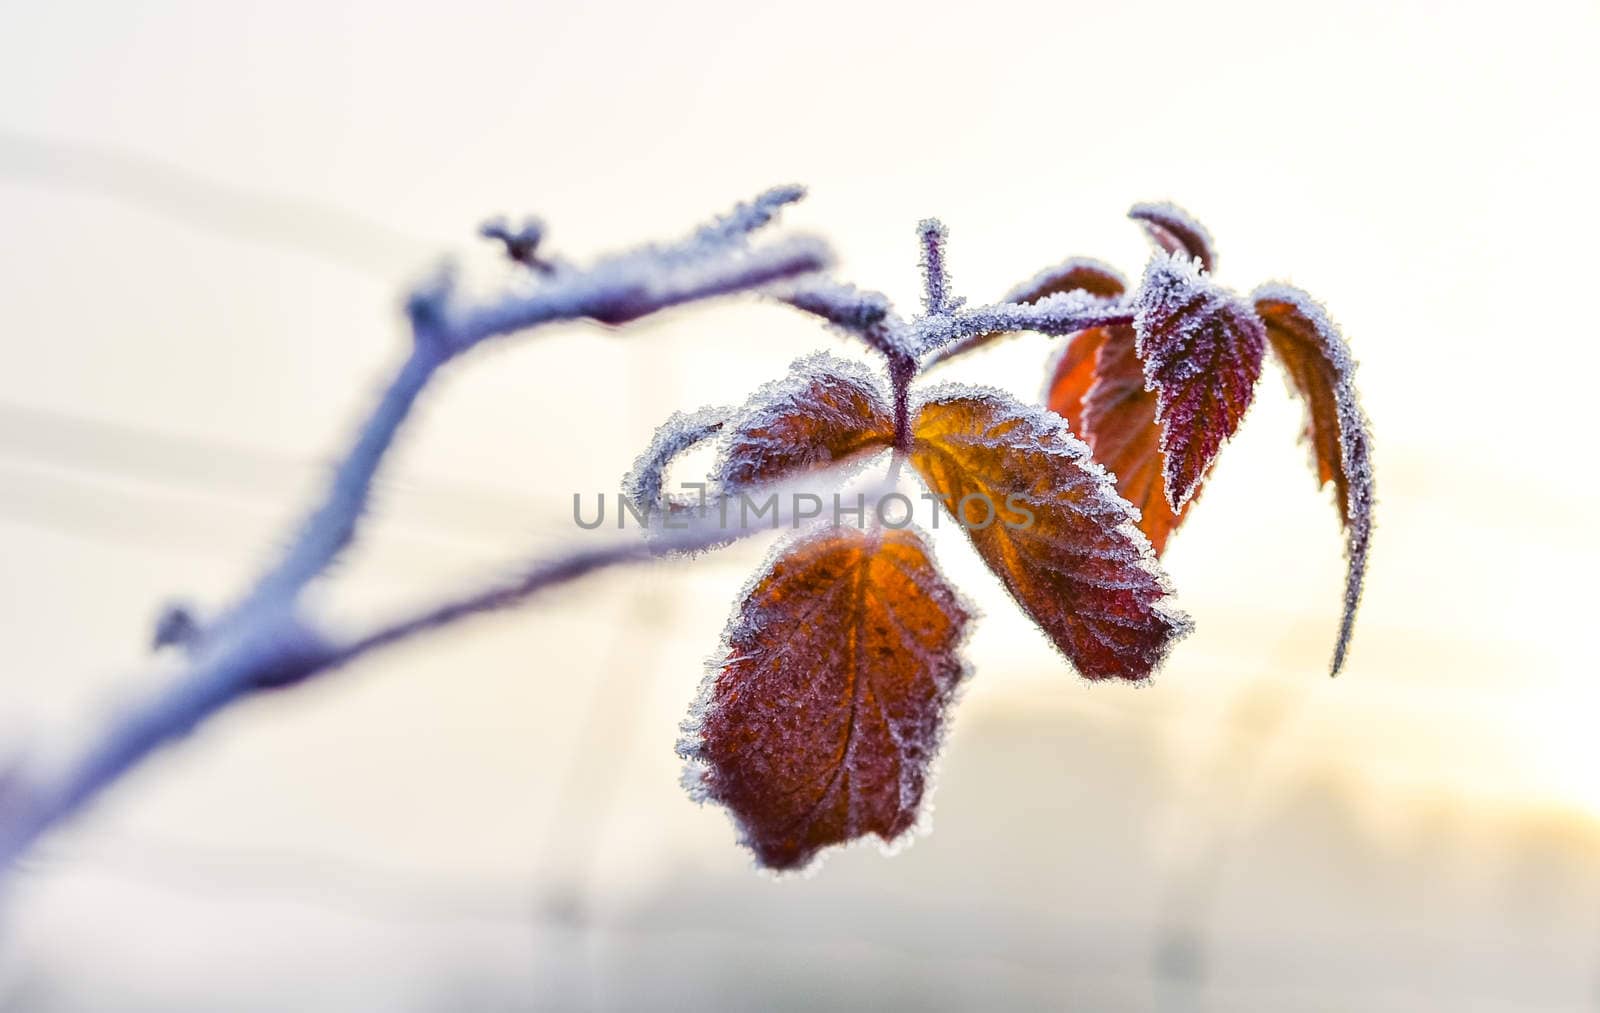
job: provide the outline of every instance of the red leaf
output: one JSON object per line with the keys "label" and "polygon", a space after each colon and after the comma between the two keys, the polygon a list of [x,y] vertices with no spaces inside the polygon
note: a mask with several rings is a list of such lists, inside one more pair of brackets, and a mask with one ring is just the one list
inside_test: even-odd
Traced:
{"label": "red leaf", "polygon": [[690,763],[685,782],[730,809],[760,863],[776,870],[802,867],[821,849],[871,834],[892,842],[914,826],[949,704],[966,671],[957,655],[971,612],[936,569],[922,539],[912,530],[826,529],[789,546],[756,581],[729,624],[725,659],[708,680],[705,699],[690,720],[698,722],[679,749]]}
{"label": "red leaf", "polygon": [[1307,406],[1304,439],[1309,443],[1319,486],[1334,481],[1346,539],[1347,571],[1344,612],[1332,664],[1332,674],[1337,675],[1344,660],[1362,590],[1370,540],[1373,491],[1369,427],[1354,387],[1354,361],[1345,342],[1321,305],[1301,290],[1286,285],[1267,285],[1251,295],[1275,354]]}
{"label": "red leaf", "polygon": [[1127,286],[1119,272],[1101,262],[1086,258],[1072,258],[1059,265],[1046,269],[1027,282],[1015,287],[1005,295],[1003,302],[1030,304],[1051,295],[1077,291],[1104,298],[1114,298],[1123,294]]}
{"label": "red leaf", "polygon": [[1060,416],[1024,406],[997,392],[952,390],[922,406],[915,423],[911,462],[928,486],[963,524],[977,551],[1015,599],[1086,678],[1146,679],[1189,625],[1187,619],[1170,605],[1170,590],[1143,537],[1134,529],[1132,508],[1116,494],[1109,476],[1089,460],[1088,448],[1072,437]]}
{"label": "red leaf", "polygon": [[1168,502],[1175,512],[1193,497],[1224,443],[1234,433],[1250,403],[1260,371],[1265,342],[1262,324],[1248,306],[1198,272],[1193,260],[1159,256],[1148,266],[1136,302],[1136,354],[1143,364],[1146,385],[1156,392],[1156,420],[1161,428],[1160,447]]}
{"label": "red leaf", "polygon": [[893,416],[880,382],[860,365],[821,353],[796,362],[788,375],[762,388],[749,401],[727,437],[716,477],[725,492],[781,480],[872,448],[887,446],[894,440]]}
{"label": "red leaf", "polygon": [[1169,254],[1181,252],[1200,262],[1207,272],[1215,272],[1217,259],[1212,240],[1207,229],[1184,210],[1171,203],[1140,203],[1129,210],[1129,217],[1143,224],[1152,241]]}
{"label": "red leaf", "polygon": [[1160,428],[1155,421],[1157,396],[1146,390],[1143,369],[1135,351],[1135,331],[1130,327],[1095,328],[1072,336],[1058,359],[1046,392],[1047,407],[1066,418],[1072,430],[1088,443],[1096,460],[1116,477],[1118,493],[1141,512],[1138,524],[1158,556],[1197,498],[1198,489],[1178,512],[1173,510],[1167,499],[1163,456],[1159,446]]}
{"label": "red leaf", "polygon": [[[1083,434],[1081,413],[1083,400],[1095,379],[1096,357],[1108,334],[1108,328],[1093,328],[1068,337],[1052,371],[1052,376],[1046,390],[1046,400],[1051,409],[1068,419],[1074,432]],[[1122,295],[1125,287],[1121,277],[1112,269],[1096,262],[1079,258],[1043,272],[1031,282],[1013,291],[1007,301],[1027,303],[1061,292],[1083,290],[1110,298]]]}

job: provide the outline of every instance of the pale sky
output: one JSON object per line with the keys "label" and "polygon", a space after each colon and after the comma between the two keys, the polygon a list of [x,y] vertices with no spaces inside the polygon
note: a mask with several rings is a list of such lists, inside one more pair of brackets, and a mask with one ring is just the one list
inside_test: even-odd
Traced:
{"label": "pale sky", "polygon": [[[1196,630],[1148,689],[1082,684],[953,537],[938,542],[941,557],[987,613],[968,651],[978,673],[958,712],[950,750],[987,748],[960,716],[1051,714],[1148,731],[1177,768],[1203,766],[1237,733],[1230,714],[1261,694],[1283,703],[1264,779],[1332,778],[1401,830],[1416,798],[1450,797],[1491,812],[1549,806],[1600,821],[1592,523],[1600,492],[1588,440],[1597,359],[1592,302],[1600,7],[1593,3],[1133,4],[554,4],[0,4],[0,348],[0,624],[11,659],[0,693],[0,726],[45,737],[97,713],[133,671],[157,604],[174,593],[215,604],[265,556],[402,347],[397,308],[404,287],[447,256],[463,257],[486,285],[498,277],[472,231],[489,214],[541,214],[555,249],[574,256],[673,233],[775,182],[811,187],[783,226],[827,236],[846,279],[914,301],[916,220],[945,219],[957,292],[982,300],[1068,254],[1100,257],[1135,275],[1148,251],[1124,211],[1135,201],[1173,199],[1216,236],[1224,285],[1290,280],[1325,302],[1361,363],[1357,381],[1372,420],[1379,505],[1367,594],[1344,676],[1326,679],[1344,569],[1336,513],[1295,443],[1300,413],[1269,364],[1253,410],[1166,560]],[[487,623],[228,717],[120,788],[66,843],[91,850],[131,836],[209,848],[299,849],[397,868],[539,877],[528,857],[573,852],[547,820],[579,750],[614,755],[616,817],[602,894],[645,892],[682,859],[735,869],[745,860],[723,818],[682,798],[670,743],[731,602],[762,550],[745,547],[700,563],[591,583],[545,608]],[[782,308],[745,301],[677,314],[618,335],[575,327],[504,344],[462,363],[430,396],[395,461],[367,553],[341,574],[341,609],[415,597],[565,538],[572,492],[610,490],[670,411],[737,401],[803,353],[859,351]],[[1050,343],[1028,336],[950,372],[1036,398]],[[40,898],[39,924],[67,926],[95,892]],[[585,743],[581,717],[595,692],[628,704]]]}

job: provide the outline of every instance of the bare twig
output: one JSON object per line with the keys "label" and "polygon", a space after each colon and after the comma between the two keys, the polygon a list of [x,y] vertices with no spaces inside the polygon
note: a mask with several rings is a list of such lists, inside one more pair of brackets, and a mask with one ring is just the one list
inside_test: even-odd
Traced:
{"label": "bare twig", "polygon": [[887,357],[909,352],[909,325],[893,311],[889,299],[882,293],[864,290],[828,278],[814,278],[776,288],[769,293],[781,301],[821,318],[838,329],[861,339],[871,347]]}
{"label": "bare twig", "polygon": [[929,218],[919,222],[918,229],[922,249],[920,263],[924,286],[923,303],[925,313],[929,316],[944,315],[959,306],[960,300],[952,301],[949,293],[950,283],[944,250],[948,239],[948,229],[937,219]]}
{"label": "bare twig", "polygon": [[191,611],[181,638],[164,628],[155,639],[183,645],[189,652],[159,692],[122,710],[64,762],[49,766],[27,755],[0,773],[0,869],[22,854],[41,834],[68,817],[156,750],[234,702],[256,691],[289,685],[337,667],[379,647],[399,642],[476,614],[517,604],[540,591],[607,567],[724,543],[747,532],[709,524],[580,550],[528,567],[511,580],[494,581],[351,638],[325,634],[301,607],[302,590],[335,562],[353,541],[369,500],[374,477],[419,396],[444,364],[491,338],[553,322],[588,319],[617,324],[677,305],[797,278],[825,267],[830,257],[820,240],[795,237],[752,248],[747,238],[802,192],[787,186],[769,192],[678,242],[624,251],[583,268],[560,264],[530,278],[531,283],[484,302],[460,302],[446,276],[415,292],[407,303],[413,332],[412,348],[333,474],[323,498],[300,525],[288,548],[215,622],[194,629]]}
{"label": "bare twig", "polygon": [[[266,613],[238,635],[203,645],[161,692],[116,714],[80,755],[44,777],[24,765],[0,779],[0,869],[25,852],[40,835],[73,812],[160,747],[183,736],[210,716],[256,691],[281,688],[331,672],[367,654],[443,628],[467,618],[514,607],[547,590],[607,568],[716,547],[760,532],[797,527],[802,516],[793,507],[801,499],[837,485],[837,474],[823,470],[806,483],[776,490],[777,510],[752,521],[729,524],[713,513],[680,519],[684,526],[623,537],[535,562],[507,578],[486,581],[457,595],[390,619],[353,635],[328,632],[291,610]],[[863,494],[874,509],[894,487],[880,482]]]}
{"label": "bare twig", "polygon": [[420,393],[443,364],[489,339],[549,323],[588,318],[618,323],[699,299],[745,291],[819,270],[829,258],[822,242],[804,237],[783,240],[752,251],[719,232],[714,243],[701,235],[671,248],[645,247],[608,257],[585,269],[565,267],[546,275],[530,290],[509,293],[487,303],[458,305],[446,276],[414,292],[408,302],[414,348],[389,385],[333,477],[324,500],[304,522],[289,549],[217,623],[224,632],[247,619],[254,610],[291,597],[325,570],[351,541],[369,498],[373,477]]}
{"label": "bare twig", "polygon": [[940,317],[919,317],[915,323],[924,369],[976,348],[998,334],[1017,331],[1029,331],[1054,336],[1069,335],[1089,328],[1131,323],[1134,315],[1133,307],[1125,302],[1101,299],[1079,291],[1049,296],[1031,304],[1003,303],[968,309],[964,308]]}

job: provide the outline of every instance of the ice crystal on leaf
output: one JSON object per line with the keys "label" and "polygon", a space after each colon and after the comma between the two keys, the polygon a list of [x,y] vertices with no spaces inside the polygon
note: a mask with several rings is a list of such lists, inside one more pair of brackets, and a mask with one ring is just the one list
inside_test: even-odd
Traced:
{"label": "ice crystal on leaf", "polygon": [[[759,861],[777,870],[803,866],[818,849],[871,833],[890,841],[913,825],[957,663],[950,651],[968,617],[915,534],[886,526],[881,518],[865,530],[839,526],[796,542],[752,585],[729,630],[729,647],[690,722],[687,779],[694,791],[728,806]],[[941,386],[918,401],[904,437],[898,437],[889,402],[900,397],[856,363],[821,354],[797,361],[786,376],[762,388],[725,429],[715,485],[724,494],[771,486],[852,456],[892,446],[957,521],[1015,600],[1087,679],[1145,680],[1188,627],[1128,504],[1059,417],[997,391]],[[671,447],[704,426],[692,419],[679,421],[657,445]]]}
{"label": "ice crystal on leaf", "polygon": [[1087,679],[1145,680],[1190,625],[1167,601],[1172,590],[1156,567],[1148,542],[1133,525],[1134,511],[1116,492],[1110,477],[1090,459],[1088,448],[1072,436],[1058,415],[1021,404],[1002,392],[950,387],[936,390],[917,415],[911,461],[922,478],[961,523],[981,556],[1017,602]]}
{"label": "ice crystal on leaf", "polygon": [[1074,292],[1082,292],[1102,298],[1114,298],[1125,294],[1126,284],[1122,275],[1110,266],[1088,258],[1071,258],[1061,264],[1045,269],[1026,282],[1013,288],[1004,298],[1003,302],[1029,304],[1052,295]]}
{"label": "ice crystal on leaf", "polygon": [[1347,572],[1343,617],[1331,667],[1335,675],[1342,668],[1364,582],[1374,497],[1368,421],[1357,399],[1354,383],[1354,362],[1346,344],[1321,305],[1304,292],[1289,286],[1272,284],[1259,287],[1251,297],[1275,355],[1286,370],[1291,385],[1306,402],[1305,440],[1310,446],[1319,486],[1334,482],[1346,538]]}
{"label": "ice crystal on leaf", "polygon": [[[1118,492],[1139,511],[1139,525],[1158,557],[1194,499],[1175,512],[1167,499],[1164,469],[1165,456],[1160,449],[1160,428],[1155,419],[1156,395],[1146,388],[1143,367],[1135,352],[1136,332],[1131,324],[1118,324],[1081,331],[1066,340],[1056,358],[1044,393],[1047,406],[1067,420],[1070,428],[1089,444],[1094,458],[1115,476]],[[1044,295],[1079,289],[1112,299],[1123,294],[1123,281],[1115,271],[1096,262],[1076,259],[1014,291],[1026,302]]]}
{"label": "ice crystal on leaf", "polygon": [[724,655],[711,673],[701,709],[690,718],[680,750],[691,765],[686,775],[691,790],[730,809],[746,843],[764,866],[780,870],[802,867],[821,849],[871,834],[891,843],[916,825],[931,765],[937,755],[947,710],[966,671],[958,655],[972,612],[934,566],[930,551],[916,531],[834,527],[797,539],[757,578],[730,620]]}
{"label": "ice crystal on leaf", "polygon": [[1210,233],[1195,219],[1173,203],[1137,203],[1129,212],[1128,217],[1142,223],[1152,241],[1168,253],[1182,253],[1195,260],[1208,272],[1216,271],[1217,259]]}
{"label": "ice crystal on leaf", "polygon": [[1252,399],[1264,352],[1263,328],[1249,307],[1199,273],[1193,260],[1177,255],[1155,258],[1147,269],[1137,298],[1136,351],[1143,368],[1146,386],[1156,392],[1155,420],[1161,427],[1160,447],[1163,455],[1167,502],[1176,512],[1194,495],[1225,441],[1235,432]]}
{"label": "ice crystal on leaf", "polygon": [[1168,499],[1164,463],[1166,459],[1160,445],[1161,428],[1156,421],[1156,394],[1145,387],[1144,371],[1136,352],[1136,336],[1132,326],[1124,325],[1084,330],[1068,340],[1057,359],[1046,392],[1046,404],[1068,421],[1069,427],[1089,444],[1094,458],[1115,476],[1119,494],[1140,512],[1138,524],[1158,556],[1198,496],[1198,488],[1182,508],[1174,511]]}
{"label": "ice crystal on leaf", "polygon": [[[1243,303],[1209,279],[1217,259],[1208,232],[1187,214],[1170,204],[1143,204],[1129,212],[1168,255],[1152,262],[1134,299],[1139,311],[1132,324],[1087,328],[1071,336],[1051,364],[1045,390],[1045,402],[1088,442],[1095,459],[1116,475],[1119,492],[1141,511],[1140,525],[1159,554],[1195,502],[1206,471],[1248,407],[1264,346],[1271,346],[1294,391],[1307,404],[1304,434],[1320,484],[1335,483],[1349,563],[1344,606],[1331,669],[1336,675],[1344,663],[1363,583],[1370,539],[1373,490],[1369,427],[1354,386],[1354,362],[1346,344],[1322,307],[1306,293],[1286,285],[1265,285]],[[1079,265],[1092,262],[1073,260],[1012,291],[1015,299],[1080,290],[1113,297],[1122,293],[1108,282],[1110,271],[1083,272]]]}
{"label": "ice crystal on leaf", "polygon": [[[722,497],[768,488],[892,453],[888,489],[908,465],[1020,607],[1086,680],[1146,681],[1190,627],[1157,560],[1252,401],[1268,343],[1307,405],[1306,433],[1320,481],[1337,487],[1351,566],[1333,671],[1343,663],[1364,573],[1373,497],[1367,423],[1356,400],[1350,352],[1320,306],[1295,289],[1269,285],[1246,302],[1212,280],[1215,254],[1208,232],[1180,209],[1165,204],[1136,206],[1131,213],[1160,249],[1131,294],[1121,274],[1099,262],[1076,257],[1040,272],[996,303],[970,307],[950,290],[948,230],[933,218],[919,223],[924,312],[901,318],[883,296],[818,276],[789,280],[767,292],[855,338],[883,358],[883,374],[830,354],[802,358],[735,412],[677,417],[642,457],[628,488],[671,509],[659,476],[680,450],[714,434],[720,443],[711,484]],[[843,526],[836,506],[833,526],[795,535],[757,575],[740,600],[685,730],[686,780],[696,796],[725,805],[760,863],[779,870],[803,867],[822,849],[868,836],[894,841],[915,824],[947,711],[966,670],[956,653],[973,613],[937,569],[922,535],[863,510],[854,527]],[[1040,408],[996,390],[947,385],[918,389],[918,373],[1017,330],[1062,338]]]}
{"label": "ice crystal on leaf", "polygon": [[623,495],[652,518],[663,511],[685,508],[690,505],[686,499],[668,493],[664,486],[667,469],[676,457],[695,446],[717,435],[724,427],[731,411],[725,408],[707,407],[692,413],[677,412],[658,428],[649,447],[637,459],[633,468],[623,481],[621,491]]}
{"label": "ice crystal on leaf", "polygon": [[726,435],[715,479],[724,492],[773,483],[874,447],[887,446],[893,437],[893,424],[888,397],[880,381],[860,365],[823,353],[795,362],[786,376],[764,387],[751,397]]}

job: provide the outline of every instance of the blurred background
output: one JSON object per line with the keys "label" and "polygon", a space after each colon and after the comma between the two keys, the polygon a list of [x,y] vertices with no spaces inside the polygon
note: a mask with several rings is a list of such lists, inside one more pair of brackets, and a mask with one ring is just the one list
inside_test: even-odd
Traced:
{"label": "blurred background", "polygon": [[[756,872],[724,815],[684,797],[672,743],[732,603],[766,545],[609,576],[225,714],[141,769],[39,849],[15,877],[0,922],[0,1007],[9,1010],[379,1010],[873,1007],[1276,1010],[1591,1009],[1600,1004],[1600,745],[1594,627],[1594,322],[1596,3],[1415,3],[898,4],[28,3],[0,1],[0,575],[0,741],[8,751],[82,730],[130,695],[158,605],[176,594],[215,605],[270,554],[403,348],[401,293],[449,255],[488,285],[502,272],[471,233],[491,213],[544,215],[553,251],[575,257],[680,231],[775,182],[812,187],[783,226],[826,234],[848,279],[914,302],[917,218],[945,218],[957,291],[981,301],[1069,254],[1095,255],[1136,274],[1147,246],[1123,212],[1134,201],[1174,199],[1211,227],[1227,286],[1288,279],[1325,301],[1360,359],[1359,385],[1373,421],[1380,510],[1367,592],[1346,673],[1327,679],[1344,571],[1336,512],[1296,443],[1301,412],[1269,365],[1256,404],[1166,560],[1197,629],[1148,688],[1083,683],[950,531],[936,542],[942,562],[987,613],[968,649],[975,668],[940,763],[932,831],[892,858],[864,846],[833,854],[812,877],[775,881]],[[322,597],[350,617],[436,594],[488,569],[571,540],[571,494],[609,491],[671,410],[734,402],[815,348],[861,354],[792,311],[750,300],[697,308],[614,333],[574,325],[483,349],[442,379],[386,470],[370,535]],[[949,370],[1036,399],[1051,343],[1025,336]]]}

